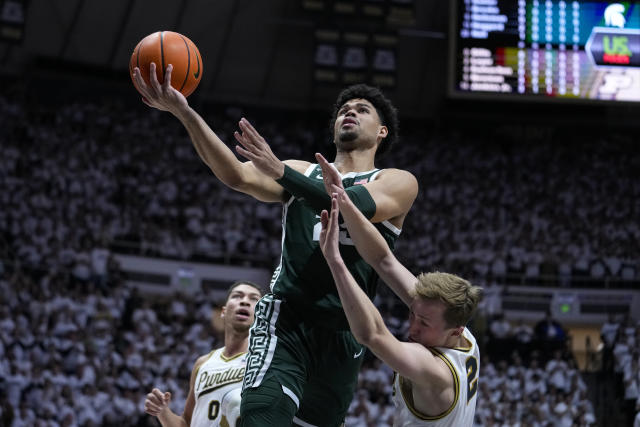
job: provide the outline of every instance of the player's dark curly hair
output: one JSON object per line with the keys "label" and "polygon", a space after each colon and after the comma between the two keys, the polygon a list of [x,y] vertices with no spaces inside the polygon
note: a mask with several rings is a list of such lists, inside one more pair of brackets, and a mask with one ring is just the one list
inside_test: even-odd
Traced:
{"label": "player's dark curly hair", "polygon": [[388,151],[393,144],[397,141],[398,137],[399,123],[397,110],[379,89],[365,84],[357,84],[348,87],[339,94],[335,104],[333,114],[330,123],[330,134],[333,134],[336,119],[339,110],[346,102],[352,99],[365,99],[371,103],[375,108],[381,121],[381,124],[387,127],[388,133],[386,137],[381,142],[376,153],[376,159]]}

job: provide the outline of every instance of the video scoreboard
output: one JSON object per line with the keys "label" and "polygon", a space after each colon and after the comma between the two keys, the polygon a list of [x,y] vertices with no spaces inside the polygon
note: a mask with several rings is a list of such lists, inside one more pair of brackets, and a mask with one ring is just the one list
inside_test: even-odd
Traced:
{"label": "video scoreboard", "polygon": [[450,94],[455,97],[502,97],[514,99],[576,99],[602,101],[640,102],[640,2],[537,0],[452,0],[452,21],[450,37]]}

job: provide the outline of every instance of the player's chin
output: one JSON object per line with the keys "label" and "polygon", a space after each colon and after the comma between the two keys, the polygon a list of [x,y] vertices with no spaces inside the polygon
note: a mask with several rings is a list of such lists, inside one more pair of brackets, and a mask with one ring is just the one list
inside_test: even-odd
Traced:
{"label": "player's chin", "polygon": [[357,130],[353,127],[348,127],[346,128],[341,128],[338,134],[338,136],[337,140],[338,144],[343,143],[349,143],[357,139],[358,135],[358,134]]}
{"label": "player's chin", "polygon": [[234,329],[238,332],[247,332],[250,328],[254,320],[250,320],[246,319],[248,320],[241,320],[243,321],[236,320],[233,325]]}

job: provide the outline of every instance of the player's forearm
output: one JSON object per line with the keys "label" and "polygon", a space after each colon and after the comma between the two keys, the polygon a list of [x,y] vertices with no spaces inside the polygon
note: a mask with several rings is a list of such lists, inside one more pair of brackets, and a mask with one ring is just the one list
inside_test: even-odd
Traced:
{"label": "player's forearm", "polygon": [[[288,192],[311,208],[319,214],[323,210],[329,210],[331,207],[331,197],[327,192],[322,181],[310,178],[288,166],[285,166],[284,175],[275,181],[279,184]],[[361,211],[366,217],[371,218],[375,213],[375,202],[365,188],[361,186],[354,186],[346,189],[345,191],[353,203],[355,207]]]}
{"label": "player's forearm", "polygon": [[330,210],[331,198],[327,193],[321,180],[314,180],[297,171],[286,164],[283,175],[275,181],[282,186],[287,192],[310,207],[319,214],[323,210]]}
{"label": "player's forearm", "polygon": [[160,413],[157,417],[159,422],[161,423],[162,427],[188,427],[189,423],[181,416],[179,416],[171,411],[168,407],[166,410]]}
{"label": "player's forearm", "polygon": [[382,261],[391,251],[386,241],[371,222],[366,219],[362,213],[351,205],[341,207],[341,213],[350,236],[363,259],[370,265],[375,268],[379,268]]}
{"label": "player's forearm", "polygon": [[352,206],[341,206],[341,213],[350,236],[355,245],[358,252],[367,263],[372,266],[381,279],[388,285],[405,304],[409,305],[411,301],[410,290],[412,287],[413,276],[411,274],[410,281],[406,280],[404,269],[395,257],[384,238],[371,222],[370,222],[356,209]]}
{"label": "player's forearm", "polygon": [[334,279],[340,299],[352,333],[358,342],[367,346],[386,328],[379,312],[366,294],[359,286],[349,271],[341,258],[328,263]]}
{"label": "player's forearm", "polygon": [[235,155],[207,124],[199,114],[189,107],[175,114],[185,127],[199,156],[218,178],[226,185],[232,188],[237,189],[242,186],[243,180],[242,162],[237,159]]}

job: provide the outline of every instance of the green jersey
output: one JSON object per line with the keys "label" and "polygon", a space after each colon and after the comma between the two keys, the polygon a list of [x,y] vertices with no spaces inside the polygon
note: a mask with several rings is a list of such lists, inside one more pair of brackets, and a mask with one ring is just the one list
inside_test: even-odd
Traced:
{"label": "green jersey", "polygon": [[[293,305],[300,316],[313,322],[340,329],[348,329],[348,324],[329,268],[319,246],[319,239],[321,228],[320,216],[307,205],[292,196],[284,205],[282,220],[283,227],[281,260],[273,275],[270,286],[272,292]],[[375,296],[377,281],[377,273],[360,256],[344,225],[341,222],[339,237],[340,251],[347,267],[359,285],[372,300]],[[364,172],[351,172],[342,176],[342,183],[345,188],[356,185],[361,185],[374,180],[380,169]],[[400,234],[400,230],[387,221],[374,224],[392,249],[395,241]],[[304,174],[313,179],[322,179],[321,168],[316,164],[311,164]]]}

